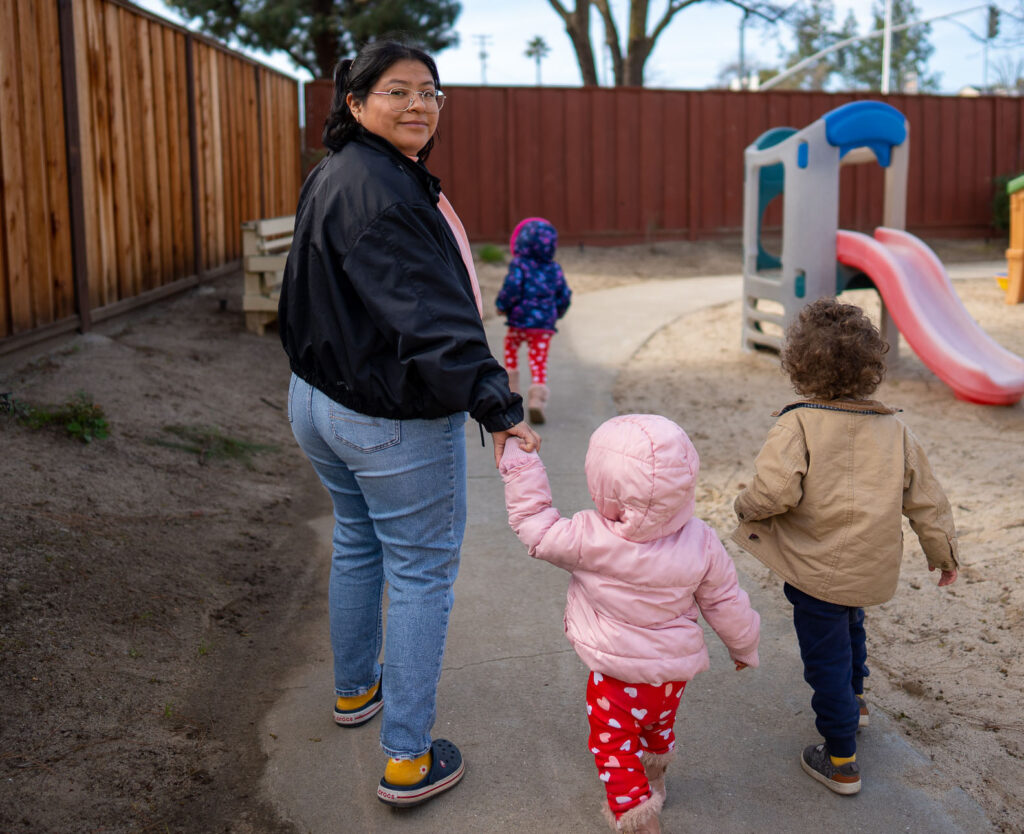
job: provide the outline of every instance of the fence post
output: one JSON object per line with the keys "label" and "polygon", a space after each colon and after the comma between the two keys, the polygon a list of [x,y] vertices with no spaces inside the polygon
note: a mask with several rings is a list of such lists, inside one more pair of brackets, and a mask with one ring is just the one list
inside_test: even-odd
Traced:
{"label": "fence post", "polygon": [[262,93],[260,68],[254,64],[253,68],[255,81],[258,146],[258,156],[259,196],[260,218],[266,217],[265,192],[265,163],[262,100]]}
{"label": "fence post", "polygon": [[78,90],[73,10],[70,0],[57,0],[61,60],[62,92],[65,129],[65,137],[71,245],[72,249],[72,271],[76,310],[79,318],[79,329],[84,333],[91,329],[91,308],[88,283],[81,155],[81,131],[78,104]]}
{"label": "fence post", "polygon": [[703,195],[701,180],[702,132],[697,116],[701,103],[701,96],[689,91],[686,95],[686,110],[688,141],[687,181],[688,199],[688,209],[687,240],[691,242],[698,240],[698,223],[701,216],[701,204]]}
{"label": "fence post", "polygon": [[190,152],[190,175],[192,196],[194,275],[201,280],[203,274],[202,223],[199,189],[198,126],[196,107],[196,85],[193,37],[188,33],[185,38],[186,56],[186,70],[188,78],[187,89],[187,100]]}

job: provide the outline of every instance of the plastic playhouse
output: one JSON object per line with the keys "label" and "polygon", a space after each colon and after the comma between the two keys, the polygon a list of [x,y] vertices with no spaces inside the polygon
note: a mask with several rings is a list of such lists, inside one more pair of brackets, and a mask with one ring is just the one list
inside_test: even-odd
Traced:
{"label": "plastic playhouse", "polygon": [[[1024,360],[1000,346],[983,331],[963,306],[941,261],[925,243],[904,230],[910,129],[902,113],[882,101],[857,101],[837,108],[802,130],[785,127],[768,130],[745,150],[743,309],[742,347],[780,350],[783,332],[806,303],[850,289],[874,287],[882,301],[881,330],[895,353],[901,332],[923,363],[951,388],[956,398],[980,404],[1012,405],[1024,397]],[[840,165],[877,163],[885,169],[883,224],[872,235],[838,229]],[[784,195],[781,255],[775,257],[762,246],[762,221],[770,203]]]}

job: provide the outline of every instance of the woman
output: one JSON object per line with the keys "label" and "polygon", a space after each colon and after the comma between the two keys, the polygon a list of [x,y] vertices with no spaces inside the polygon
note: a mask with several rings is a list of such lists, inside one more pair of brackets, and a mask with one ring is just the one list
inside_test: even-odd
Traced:
{"label": "woman", "polygon": [[[541,441],[523,420],[522,398],[510,391],[506,374],[487,346],[469,246],[462,227],[425,165],[443,102],[435,61],[421,50],[386,40],[367,45],[354,60],[340,62],[335,74],[335,92],[323,139],[331,153],[310,174],[302,189],[279,305],[279,331],[292,368],[288,411],[295,437],[333,499],[335,520],[329,594],[331,642],[335,660],[336,722],[343,727],[359,726],[383,709],[381,744],[389,759],[376,794],[389,805],[416,805],[456,785],[463,773],[462,755],[451,742],[431,739],[445,641],[466,518],[466,472],[464,426],[467,412],[492,434],[496,464],[510,434],[536,449]],[[384,667],[380,663],[384,583],[389,587]]]}

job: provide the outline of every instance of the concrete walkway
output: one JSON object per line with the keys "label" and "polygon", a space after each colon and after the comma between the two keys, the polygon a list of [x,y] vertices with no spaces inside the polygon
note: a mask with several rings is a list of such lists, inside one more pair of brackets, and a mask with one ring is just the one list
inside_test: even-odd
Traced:
{"label": "concrete walkway", "polygon": [[[269,760],[262,791],[302,832],[344,834],[391,832],[426,834],[582,833],[608,830],[598,808],[604,797],[586,741],[588,731],[583,699],[586,671],[561,633],[567,573],[530,559],[507,525],[501,484],[490,449],[482,449],[475,423],[467,425],[470,487],[469,521],[439,696],[439,713],[433,736],[453,740],[464,753],[467,774],[455,789],[421,807],[400,811],[381,804],[374,794],[385,760],[378,743],[379,720],[349,731],[333,727],[331,666],[326,619],[308,636],[305,663],[268,714],[261,730]],[[667,775],[668,800],[661,819],[665,834],[698,831],[721,833],[821,831],[951,833],[993,831],[980,807],[902,736],[899,729],[878,710],[858,741],[865,787],[856,797],[838,797],[803,774],[797,758],[802,747],[817,740],[789,613],[772,590],[762,591],[741,574],[740,580],[762,617],[761,668],[736,674],[719,639],[708,629],[712,668],[689,684],[676,724],[679,755]],[[556,504],[565,516],[591,505],[582,472],[589,433],[615,412],[611,394],[615,374],[653,332],[697,309],[737,299],[741,284],[738,277],[653,282],[578,295],[551,349],[553,391],[542,451],[551,479]],[[325,560],[329,551],[331,519],[317,521]],[[501,349],[502,322],[492,321],[488,333],[493,348]]]}

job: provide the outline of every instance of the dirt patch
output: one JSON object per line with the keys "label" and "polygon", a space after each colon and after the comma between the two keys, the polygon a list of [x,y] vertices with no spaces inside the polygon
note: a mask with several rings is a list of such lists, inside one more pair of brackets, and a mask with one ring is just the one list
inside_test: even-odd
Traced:
{"label": "dirt patch", "polygon": [[[288,368],[274,331],[261,338],[245,332],[240,311],[241,277],[233,276],[54,345],[0,359],[0,392],[27,404],[56,405],[84,392],[106,412],[111,434],[85,445],[53,428],[31,430],[0,414],[0,594],[0,685],[5,696],[0,733],[0,831],[291,832],[257,793],[265,759],[258,738],[259,717],[276,698],[300,649],[294,637],[323,613],[326,564],[315,562],[306,519],[330,512],[328,499],[290,435],[285,408]],[[963,769],[965,783],[995,816],[1001,801],[1019,818],[1019,758],[1021,605],[1016,596],[1020,569],[1019,471],[1020,409],[982,410],[951,401],[940,385],[910,364],[884,394],[908,409],[957,505],[968,566],[949,600],[935,593],[913,553],[898,601],[873,619],[874,698],[947,767]],[[702,505],[721,530],[728,526],[725,510],[769,423],[768,413],[786,398],[766,358],[738,354],[735,311],[719,307],[657,336],[629,370],[637,383],[618,392],[623,409],[664,411],[692,430],[708,471]],[[639,280],[739,272],[739,240],[615,248],[569,247],[558,253],[573,290],[580,293]],[[489,317],[506,267],[478,264]],[[1021,353],[1019,316],[996,336]],[[964,741],[984,740],[993,758],[983,762]]]}
{"label": "dirt patch", "polygon": [[256,794],[263,762],[254,728],[288,670],[291,635],[310,610],[321,568],[310,560],[304,521],[313,506],[327,511],[325,498],[290,438],[285,409],[287,366],[275,337],[259,338],[243,331],[236,292],[226,312],[219,312],[219,300],[236,280],[168,302],[12,367],[10,357],[0,371],[0,390],[23,402],[57,405],[84,391],[105,411],[111,435],[85,445],[53,428],[32,431],[0,416],[0,467],[4,496],[0,528],[0,680],[4,694],[0,763],[5,799],[0,805],[0,831],[289,831]]}

